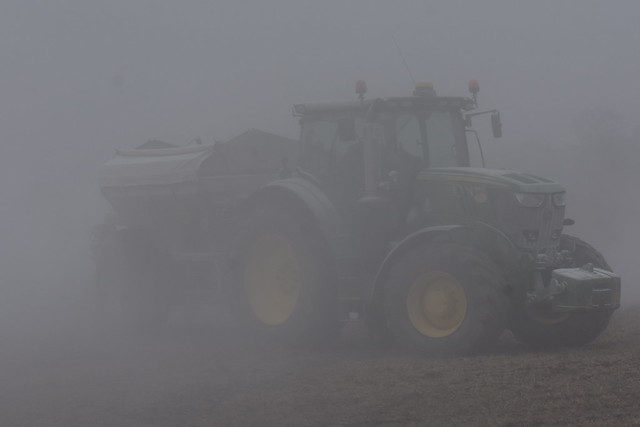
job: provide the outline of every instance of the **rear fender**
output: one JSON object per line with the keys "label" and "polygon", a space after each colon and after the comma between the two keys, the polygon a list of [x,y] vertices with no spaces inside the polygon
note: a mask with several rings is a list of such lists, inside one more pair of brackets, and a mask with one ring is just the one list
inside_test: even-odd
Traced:
{"label": "rear fender", "polygon": [[331,252],[335,260],[357,257],[356,244],[347,229],[343,220],[333,204],[319,187],[313,183],[300,177],[292,177],[274,181],[263,187],[242,203],[240,207],[241,211],[246,212],[259,206],[270,205],[285,206],[302,211],[313,220]]}

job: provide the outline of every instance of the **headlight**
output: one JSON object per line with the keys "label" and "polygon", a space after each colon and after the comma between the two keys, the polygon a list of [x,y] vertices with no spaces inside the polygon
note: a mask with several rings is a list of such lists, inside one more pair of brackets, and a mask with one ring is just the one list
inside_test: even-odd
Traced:
{"label": "headlight", "polygon": [[556,193],[552,196],[554,204],[558,207],[560,207],[565,206],[566,202],[566,194],[567,193],[564,192],[560,193]]}
{"label": "headlight", "polygon": [[545,198],[545,194],[527,193],[515,193],[516,198],[520,204],[526,207],[531,208],[536,208],[541,206],[544,202]]}

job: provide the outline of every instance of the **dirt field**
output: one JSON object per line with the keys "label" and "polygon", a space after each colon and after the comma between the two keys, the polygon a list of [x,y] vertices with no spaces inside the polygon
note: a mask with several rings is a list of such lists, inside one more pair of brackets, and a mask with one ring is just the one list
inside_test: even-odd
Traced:
{"label": "dirt field", "polygon": [[615,315],[611,327],[594,343],[584,348],[546,352],[530,352],[506,335],[495,352],[474,357],[434,360],[420,358],[395,350],[374,349],[364,338],[357,324],[348,326],[338,347],[326,352],[310,352],[251,349],[230,335],[225,320],[201,307],[175,315],[166,336],[144,342],[94,336],[70,307],[50,313],[43,309],[18,328],[4,323],[0,359],[0,425],[7,426],[319,426],[514,425],[640,425],[640,306],[623,308]]}

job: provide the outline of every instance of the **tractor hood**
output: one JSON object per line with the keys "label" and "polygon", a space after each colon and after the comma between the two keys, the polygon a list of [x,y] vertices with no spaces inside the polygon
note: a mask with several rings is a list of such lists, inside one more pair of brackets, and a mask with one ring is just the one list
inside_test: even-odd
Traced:
{"label": "tractor hood", "polygon": [[433,181],[452,181],[481,184],[509,189],[515,192],[526,193],[556,193],[565,191],[563,186],[551,180],[534,175],[514,171],[479,168],[468,168],[458,167],[456,168],[433,168],[422,170],[418,175],[418,180]]}

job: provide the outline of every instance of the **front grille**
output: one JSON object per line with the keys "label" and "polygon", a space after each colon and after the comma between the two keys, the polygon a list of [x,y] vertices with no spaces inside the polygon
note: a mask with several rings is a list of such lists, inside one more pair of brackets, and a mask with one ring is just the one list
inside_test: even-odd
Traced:
{"label": "front grille", "polygon": [[558,245],[562,231],[564,216],[564,207],[554,206],[550,194],[546,196],[543,204],[537,208],[526,208],[518,203],[513,193],[505,191],[498,196],[497,211],[498,227],[506,232],[520,248],[530,250],[539,250]]}

